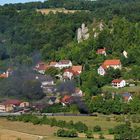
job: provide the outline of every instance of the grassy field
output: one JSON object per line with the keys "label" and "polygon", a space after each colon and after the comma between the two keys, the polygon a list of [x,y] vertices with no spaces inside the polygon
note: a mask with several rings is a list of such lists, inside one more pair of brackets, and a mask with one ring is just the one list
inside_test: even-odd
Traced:
{"label": "grassy field", "polygon": [[[16,122],[8,121],[4,118],[0,118],[0,140],[17,140],[17,138],[21,138],[21,140],[40,140],[42,139],[39,139],[39,136],[43,136],[43,138],[42,140],[66,140],[66,138],[61,138],[54,136],[54,133],[60,128],[55,127],[51,127],[47,125],[34,125],[30,123]],[[60,120],[64,120],[68,121],[73,120],[74,122],[79,121],[81,121],[85,123],[91,128],[96,125],[101,125],[102,128],[105,135],[106,139],[113,139],[113,136],[107,134],[106,129],[113,127],[120,123],[114,122],[110,122],[106,121],[104,117],[83,117],[64,117],[66,116],[61,117],[57,116],[56,119]],[[88,140],[85,138],[85,134],[79,134],[79,137],[81,138],[71,138],[73,139],[68,138],[68,140]],[[99,140],[99,136],[98,134],[94,134],[95,139],[97,139]]]}
{"label": "grassy field", "polygon": [[[16,140],[19,138],[21,138],[21,140],[89,140],[85,138],[85,134],[80,133],[79,136],[79,138],[61,138],[54,136],[54,133],[60,128],[56,127],[51,127],[47,125],[34,125],[30,123],[19,122],[15,121],[14,122],[10,121],[9,121],[5,118],[0,118],[0,140]],[[100,125],[102,129],[103,135],[105,136],[106,140],[113,140],[113,135],[109,135],[107,130],[110,128],[112,128],[115,126],[120,124],[120,122],[118,122],[114,121],[114,115],[107,116],[105,115],[100,115],[100,113],[97,117],[93,116],[57,116],[53,117],[56,118],[58,120],[63,120],[68,121],[72,120],[75,122],[81,121],[84,123],[91,129],[96,125]],[[95,140],[99,140],[99,135],[98,133],[94,133],[94,136]],[[140,128],[140,123],[131,124],[134,126],[139,126]],[[111,120],[109,121],[107,121],[107,119],[109,116]],[[51,118],[50,116],[49,118]]]}
{"label": "grassy field", "polygon": [[6,129],[2,128],[0,128],[0,140],[18,140],[16,139],[21,138],[23,140],[37,140],[39,137],[40,136],[34,135],[29,134],[16,131]]}
{"label": "grassy field", "polygon": [[51,127],[47,125],[34,125],[30,123],[16,122],[7,121],[6,119],[2,118],[0,118],[0,140],[17,140],[17,138],[21,138],[21,140],[42,140],[38,138],[40,137],[39,136],[47,137],[47,140],[53,140],[52,137],[53,139],[54,132],[56,132],[58,128],[56,127]]}
{"label": "grassy field", "polygon": [[99,125],[104,129],[102,130],[109,130],[107,129],[112,128],[117,125],[121,123],[114,121],[107,121],[107,116],[105,117],[104,115],[99,117],[88,116],[84,117],[86,116],[57,116],[53,118],[56,118],[58,120],[63,120],[68,121],[73,120],[75,122],[81,121],[81,122],[85,123],[88,127],[92,129],[94,126]]}
{"label": "grassy field", "polygon": [[128,87],[120,88],[119,89],[111,87],[112,86],[104,86],[102,89],[103,92],[115,92],[122,93],[127,92],[136,93],[140,93],[140,85],[137,86],[132,87]]}
{"label": "grassy field", "polygon": [[42,13],[43,14],[50,14],[48,13],[53,12],[55,14],[57,12],[62,12],[67,14],[68,13],[74,13],[78,11],[79,10],[67,10],[63,8],[57,8],[53,9],[49,8],[50,9],[38,9],[37,11]]}

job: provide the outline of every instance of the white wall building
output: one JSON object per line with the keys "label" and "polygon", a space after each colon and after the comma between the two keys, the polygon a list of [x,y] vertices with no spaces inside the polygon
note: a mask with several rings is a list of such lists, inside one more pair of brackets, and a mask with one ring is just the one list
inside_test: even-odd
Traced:
{"label": "white wall building", "polygon": [[103,64],[97,69],[99,70],[97,70],[99,75],[105,75],[106,71],[106,69],[111,68],[117,69],[121,69],[122,65],[121,67],[121,61],[119,59],[115,59],[113,60],[105,60]]}
{"label": "white wall building", "polygon": [[126,81],[125,80],[115,79],[112,81],[112,87],[119,88],[125,87],[126,85]]}

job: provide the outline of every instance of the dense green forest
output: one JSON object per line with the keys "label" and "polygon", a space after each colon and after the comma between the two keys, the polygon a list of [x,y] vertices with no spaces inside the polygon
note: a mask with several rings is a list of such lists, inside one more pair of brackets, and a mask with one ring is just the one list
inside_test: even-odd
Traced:
{"label": "dense green forest", "polygon": [[[115,78],[133,79],[139,82],[140,78],[140,68],[139,70],[140,62],[140,38],[140,14],[139,16],[140,8],[140,0],[100,0],[96,1],[72,0],[50,0],[43,3],[39,2],[23,4],[13,4],[5,5],[0,7],[0,49],[1,69],[5,69],[10,66],[15,66],[22,65],[30,67],[34,65],[34,54],[41,55],[41,60],[48,62],[52,60],[58,61],[62,59],[70,59],[74,64],[78,64],[83,65],[85,71],[81,75],[77,83],[77,86],[81,87],[84,92],[89,96],[96,95],[102,92],[100,88],[109,83]],[[122,59],[121,60],[123,67],[122,71],[110,69],[107,75],[102,77],[97,74],[97,69],[102,62],[106,59],[111,59],[116,58]],[[76,34],[78,27],[80,27],[83,22],[88,26],[90,34],[90,38],[87,40],[78,44],[76,38]],[[78,11],[74,13],[50,13],[46,15],[36,11],[36,9],[40,9],[43,8],[64,8]],[[101,56],[96,54],[97,49],[104,47],[107,49],[107,57]],[[104,25],[104,30],[98,32],[97,25],[102,21]],[[93,32],[93,28],[95,28],[99,34],[98,38],[94,38]],[[122,53],[124,50],[128,52],[128,57],[127,59],[123,57]],[[3,86],[3,82],[6,80],[1,80],[0,86]],[[8,91],[4,91],[0,93],[0,94],[3,95]],[[3,90],[7,88],[5,83],[5,88],[2,88]]]}
{"label": "dense green forest", "polygon": [[124,16],[130,20],[133,21],[139,21],[140,18],[139,13],[140,5],[140,1],[138,0],[99,0],[95,1],[79,0],[57,0],[59,1],[53,0],[47,0],[49,1],[41,2],[33,2],[24,4],[18,3],[20,4],[7,4],[3,7],[10,8],[14,8],[18,10],[24,9],[29,10],[33,9],[52,8],[62,8],[73,10],[91,10],[93,15],[99,18],[109,18],[109,19],[113,18],[114,15],[124,17]]}

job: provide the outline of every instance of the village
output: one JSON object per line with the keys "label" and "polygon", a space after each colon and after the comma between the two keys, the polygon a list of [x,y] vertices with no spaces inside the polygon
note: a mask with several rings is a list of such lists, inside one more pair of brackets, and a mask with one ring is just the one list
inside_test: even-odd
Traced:
{"label": "village", "polygon": [[[85,94],[80,87],[79,84],[73,85],[71,85],[75,80],[76,79],[80,80],[80,76],[84,71],[84,66],[80,65],[73,65],[72,61],[70,60],[61,60],[57,62],[55,61],[47,62],[43,61],[39,61],[32,69],[34,73],[34,77],[33,75],[34,80],[39,81],[41,84],[41,88],[45,96],[41,101],[37,101],[33,103],[28,101],[23,101],[16,99],[5,99],[1,101],[0,106],[0,112],[17,112],[24,113],[32,111],[40,111],[44,108],[48,106],[53,106],[57,104],[61,104],[63,106],[68,106],[74,103],[76,97],[77,98],[78,98],[84,102],[84,98]],[[120,59],[107,59],[98,67],[97,72],[97,74],[101,76],[105,76],[107,72],[108,69],[121,70],[122,70],[122,64]],[[120,89],[126,87],[131,87],[136,85],[134,84],[130,83],[126,80],[121,78],[119,79],[113,79],[109,86],[115,89]],[[90,35],[88,32],[88,27],[83,23],[80,28],[77,29],[77,42],[80,43],[88,39]],[[133,98],[132,94],[126,91],[121,93],[113,92],[111,93],[113,98],[115,94],[117,94],[121,95],[124,100],[124,102],[128,102],[133,99]],[[94,36],[93,36],[95,39],[104,28],[104,25],[102,21],[98,24],[98,26],[97,27],[93,28]],[[9,78],[14,73],[14,69],[8,67],[7,71],[0,74],[0,78],[3,79]],[[107,52],[106,48],[101,48],[96,50],[96,55],[107,57]],[[128,57],[128,53],[124,50],[122,53],[123,57],[127,59]],[[61,87],[56,86],[59,82],[61,86]],[[99,31],[98,33],[96,28],[97,28],[98,28],[100,32]],[[100,95],[104,97],[104,93]],[[67,89],[64,88],[66,87]]]}
{"label": "village", "polygon": [[83,0],[37,0],[22,0],[14,1],[6,0],[2,2],[0,0],[0,140],[87,140],[91,139],[100,140],[140,140],[140,46],[140,0],[95,0],[91,1]]}
{"label": "village", "polygon": [[[46,95],[45,100],[42,101],[42,104],[41,102],[31,103],[26,101],[22,101],[17,99],[9,99],[5,100],[0,103],[0,112],[16,112],[25,113],[30,111],[34,109],[40,111],[44,108],[44,103],[45,101],[45,105],[49,106],[57,104],[62,104],[62,106],[66,106],[72,104],[74,100],[75,97],[84,98],[84,92],[78,87],[73,87],[73,88],[70,94],[65,93],[61,93],[61,91],[58,91],[56,84],[59,81],[64,82],[64,83],[68,81],[73,81],[75,77],[79,77],[80,75],[84,70],[83,66],[81,65],[73,65],[71,61],[69,60],[61,60],[58,62],[53,61],[48,63],[44,62],[40,62],[36,64],[36,65],[33,69],[36,73],[34,79],[40,81],[41,83],[41,87]],[[105,60],[99,68],[97,69],[97,73],[102,76],[106,75],[106,70],[110,68],[117,69],[122,69],[122,65],[120,60],[118,59],[113,59],[109,60]],[[132,86],[124,79],[113,79],[110,85],[113,88],[120,89],[118,88],[123,88],[126,86]],[[128,102],[133,99],[132,94],[127,92],[123,92],[125,93],[121,93],[121,95],[124,99],[125,102]],[[10,76],[12,76],[13,70],[9,68],[8,70],[0,75],[1,79],[3,78],[7,78]],[[46,72],[53,69],[58,70],[59,70],[59,73],[58,73],[53,77],[49,75],[46,75]],[[104,48],[102,49],[98,49],[96,53],[99,55],[107,55],[106,53],[106,49]],[[117,93],[112,92],[112,96]]]}

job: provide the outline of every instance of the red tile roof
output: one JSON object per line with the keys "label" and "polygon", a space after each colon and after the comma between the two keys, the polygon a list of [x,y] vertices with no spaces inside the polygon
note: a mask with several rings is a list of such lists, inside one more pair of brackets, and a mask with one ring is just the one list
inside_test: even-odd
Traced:
{"label": "red tile roof", "polygon": [[74,74],[74,72],[70,67],[69,69],[65,69],[64,72],[68,72]]}
{"label": "red tile roof", "polygon": [[53,61],[51,63],[50,61],[50,66],[53,66],[57,64],[57,62]]}
{"label": "red tile roof", "polygon": [[0,78],[8,78],[8,75],[5,73],[1,74],[0,73]]}
{"label": "red tile roof", "polygon": [[67,95],[65,95],[61,100],[62,103],[67,103],[71,101],[71,96]]}
{"label": "red tile roof", "polygon": [[105,70],[107,67],[107,66],[120,65],[121,65],[121,61],[118,59],[115,59],[111,60],[105,60],[103,64],[102,65],[102,66]]}
{"label": "red tile roof", "polygon": [[72,66],[72,70],[75,72],[81,73],[82,71],[82,66],[80,65],[76,65],[78,66]]}
{"label": "red tile roof", "polygon": [[22,101],[14,99],[10,99],[12,100],[7,100],[2,103],[5,105],[10,105],[10,104],[18,106],[22,103]]}
{"label": "red tile roof", "polygon": [[36,69],[39,70],[45,70],[49,68],[49,65],[45,64],[47,63],[41,62],[37,64]]}
{"label": "red tile roof", "polygon": [[98,49],[96,53],[99,54],[101,54],[105,52],[106,50],[106,48],[102,48],[104,49]]}
{"label": "red tile roof", "polygon": [[111,82],[114,83],[121,83],[122,80],[120,79],[115,79]]}
{"label": "red tile roof", "polygon": [[76,76],[80,74],[81,72],[75,70],[75,71],[71,69],[73,68],[68,68],[70,69],[65,69],[64,72],[68,72],[71,73]]}

